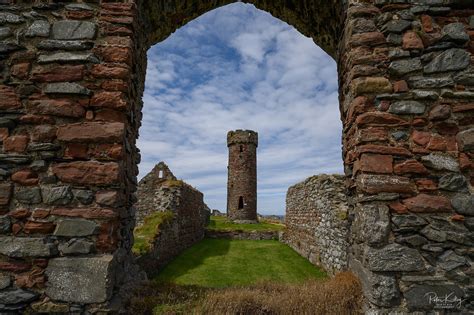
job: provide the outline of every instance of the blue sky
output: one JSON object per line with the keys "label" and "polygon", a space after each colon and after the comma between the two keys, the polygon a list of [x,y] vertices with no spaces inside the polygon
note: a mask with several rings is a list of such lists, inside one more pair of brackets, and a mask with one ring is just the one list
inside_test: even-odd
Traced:
{"label": "blue sky", "polygon": [[176,176],[202,191],[210,208],[226,211],[227,156],[226,135],[228,130],[241,129],[251,129],[259,132],[258,163],[258,212],[265,214],[284,214],[286,192],[288,187],[313,175],[323,173],[343,173],[343,166],[341,156],[341,136],[342,126],[339,118],[336,63],[309,38],[305,37],[292,27],[251,5],[236,3],[207,13],[185,25],[164,41],[152,47],[148,52],[148,61],[142,125],[138,142],[142,155],[139,178],[143,177],[160,161],[165,161]]}

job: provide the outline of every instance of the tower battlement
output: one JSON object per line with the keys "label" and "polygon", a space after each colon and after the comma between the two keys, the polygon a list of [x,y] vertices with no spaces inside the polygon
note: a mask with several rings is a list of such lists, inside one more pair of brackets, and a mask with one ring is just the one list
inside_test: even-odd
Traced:
{"label": "tower battlement", "polygon": [[229,131],[227,135],[227,145],[228,147],[234,144],[254,144],[257,148],[258,144],[258,133],[254,131],[250,130],[239,130],[241,129],[233,131]]}

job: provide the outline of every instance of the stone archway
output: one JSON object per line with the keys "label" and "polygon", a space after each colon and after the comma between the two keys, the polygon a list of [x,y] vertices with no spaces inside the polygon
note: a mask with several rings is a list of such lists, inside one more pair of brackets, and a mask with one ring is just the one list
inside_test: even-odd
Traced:
{"label": "stone archway", "polygon": [[[140,123],[147,48],[193,18],[214,8],[235,1],[138,1],[91,3],[20,3],[0,0],[0,133],[3,145],[0,157],[0,229],[0,302],[7,309],[21,309],[30,304],[37,311],[71,311],[70,307],[94,311],[111,309],[111,302],[134,272],[131,253],[137,166],[141,158],[135,144]],[[474,141],[473,114],[474,86],[472,65],[474,17],[469,1],[312,0],[304,1],[255,1],[249,2],[296,27],[337,60],[339,69],[341,118],[344,124],[343,155],[348,186],[352,191],[356,208],[351,216],[352,226],[349,268],[361,278],[369,308],[398,310],[430,309],[437,306],[424,296],[431,291],[441,297],[452,292],[457,298],[468,299],[470,251],[473,240],[473,155]]]}

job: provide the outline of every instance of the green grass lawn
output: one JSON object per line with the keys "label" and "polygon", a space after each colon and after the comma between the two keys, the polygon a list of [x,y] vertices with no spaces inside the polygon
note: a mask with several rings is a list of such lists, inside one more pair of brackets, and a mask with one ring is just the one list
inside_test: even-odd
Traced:
{"label": "green grass lawn", "polygon": [[263,281],[270,281],[290,283],[298,283],[308,279],[325,278],[326,273],[311,264],[288,246],[277,241],[228,240],[222,239],[205,239],[185,251],[162,270],[155,280],[159,282],[169,282],[181,285],[192,285],[215,288],[250,285]]}
{"label": "green grass lawn", "polygon": [[282,224],[273,223],[269,222],[263,220],[256,224],[240,224],[232,222],[227,220],[227,217],[223,216],[210,216],[210,222],[207,228],[210,230],[229,231],[279,231],[283,230],[285,226]]}

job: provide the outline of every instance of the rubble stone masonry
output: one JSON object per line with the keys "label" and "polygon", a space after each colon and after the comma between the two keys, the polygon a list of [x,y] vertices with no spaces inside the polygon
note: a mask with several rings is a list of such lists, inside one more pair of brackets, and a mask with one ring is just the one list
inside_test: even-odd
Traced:
{"label": "rubble stone masonry", "polygon": [[[179,27],[205,12],[235,1],[227,0],[183,1],[179,0],[107,1],[34,1],[0,0],[0,307],[2,312],[31,309],[35,312],[109,312],[120,305],[120,294],[137,274],[131,251],[135,221],[134,199],[140,155],[136,145],[140,123],[146,64],[146,52],[150,46],[166,38]],[[340,111],[343,124],[343,155],[347,187],[355,209],[349,214],[350,231],[348,265],[362,279],[367,309],[399,311],[429,311],[443,306],[426,297],[430,294],[455,296],[463,303],[448,306],[456,313],[474,310],[472,257],[474,220],[473,206],[474,162],[474,12],[471,0],[251,0],[257,7],[294,26],[334,58],[338,64]]]}

